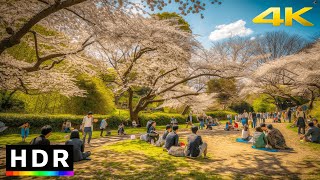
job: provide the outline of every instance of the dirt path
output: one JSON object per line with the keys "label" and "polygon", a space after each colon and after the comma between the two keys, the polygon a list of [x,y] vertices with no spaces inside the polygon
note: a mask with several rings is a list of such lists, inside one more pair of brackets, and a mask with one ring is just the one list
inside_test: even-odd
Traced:
{"label": "dirt path", "polygon": [[252,177],[260,176],[264,177],[281,178],[286,177],[289,179],[305,179],[314,178],[314,174],[319,176],[320,168],[320,158],[319,154],[320,150],[315,151],[306,146],[301,144],[298,140],[298,135],[292,131],[285,128],[289,124],[283,123],[281,124],[273,124],[275,128],[277,128],[282,132],[285,137],[289,147],[293,148],[293,152],[275,152],[277,153],[263,151],[252,149],[249,144],[239,143],[235,142],[235,139],[241,135],[240,131],[238,132],[226,132],[220,129],[214,132],[201,132],[204,139],[208,144],[208,151],[210,155],[213,158],[218,161],[210,163],[211,170],[219,174],[228,174],[240,178],[243,176],[252,175]]}
{"label": "dirt path", "polygon": [[[315,179],[319,177],[320,169],[320,158],[319,154],[320,150],[314,150],[305,145],[301,144],[298,140],[298,135],[293,131],[286,129],[287,123],[283,123],[281,124],[274,124],[274,127],[279,129],[284,135],[287,141],[288,146],[294,149],[292,152],[275,152],[277,153],[268,152],[252,149],[249,144],[239,143],[235,142],[235,139],[241,135],[241,131],[235,131],[227,132],[223,130],[223,126],[216,127],[211,131],[203,130],[198,133],[202,136],[204,141],[208,143],[208,152],[209,160],[201,167],[203,171],[215,173],[221,175],[227,179],[240,179],[244,178],[253,179],[279,179]],[[94,151],[102,145],[112,144],[123,140],[130,139],[130,136],[112,137],[101,138],[92,140],[92,147],[86,147],[86,150]],[[4,178],[5,167],[4,164],[4,152],[1,150],[0,157],[0,179]],[[85,160],[80,163],[75,163],[75,169],[79,169],[88,168]],[[181,137],[184,138],[190,132],[180,132]],[[35,179],[30,177],[22,179]]]}

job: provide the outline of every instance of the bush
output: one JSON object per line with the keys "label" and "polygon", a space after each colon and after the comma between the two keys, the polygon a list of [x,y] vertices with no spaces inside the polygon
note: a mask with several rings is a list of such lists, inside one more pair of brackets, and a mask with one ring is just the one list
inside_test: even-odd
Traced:
{"label": "bush", "polygon": [[[48,115],[44,114],[40,115],[34,114],[18,114],[2,113],[0,116],[0,121],[6,124],[9,128],[0,134],[6,133],[4,134],[15,133],[20,133],[20,129],[17,128],[23,124],[23,123],[28,122],[30,123],[31,129],[30,133],[34,133],[38,134],[40,132],[40,128],[46,125],[51,125],[54,131],[60,131],[63,123],[66,120],[70,120],[73,128],[79,129],[82,122],[83,116],[79,115]],[[158,113],[142,113],[138,116],[142,127],[146,126],[147,121],[150,120],[156,121],[158,125],[165,125],[170,123],[171,117],[176,118],[180,124],[185,124],[185,117],[179,114],[170,114],[162,113],[156,112]],[[117,128],[120,123],[124,122],[126,126],[131,126],[131,122],[129,119],[129,114],[125,111],[118,111],[114,113],[109,115],[94,115],[94,118],[100,120],[96,123],[94,123],[94,129],[98,131],[101,120],[106,118],[110,128]]]}
{"label": "bush", "polygon": [[238,113],[236,113],[232,111],[213,111],[209,112],[206,112],[206,115],[211,116],[213,118],[217,118],[221,120],[222,120],[226,119],[228,114],[232,115],[233,116],[237,114]]}

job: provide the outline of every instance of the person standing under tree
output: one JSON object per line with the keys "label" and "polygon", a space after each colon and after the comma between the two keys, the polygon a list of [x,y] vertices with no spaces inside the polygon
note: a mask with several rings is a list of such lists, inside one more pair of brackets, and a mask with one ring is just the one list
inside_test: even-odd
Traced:
{"label": "person standing under tree", "polygon": [[287,113],[287,118],[289,122],[290,123],[291,123],[292,111],[290,107]]}
{"label": "person standing under tree", "polygon": [[29,133],[30,126],[28,122],[24,123],[21,127],[20,125],[21,131],[22,142],[25,142],[26,138],[28,137]]}
{"label": "person standing under tree", "polygon": [[[106,119],[102,119],[101,123],[100,124],[100,131],[101,129],[100,137],[104,137],[102,135],[104,130],[107,129],[108,124],[107,125]],[[106,131],[106,137],[107,135],[107,130]]]}
{"label": "person standing under tree", "polygon": [[187,117],[186,121],[187,125],[186,127],[187,129],[190,124],[192,127],[192,121],[193,119],[191,111]]}
{"label": "person standing under tree", "polygon": [[298,106],[296,115],[298,119],[297,121],[298,131],[299,136],[301,134],[305,134],[306,123],[305,120],[305,113],[303,112],[301,107],[299,107]]}
{"label": "person standing under tree", "polygon": [[245,124],[248,125],[248,119],[249,115],[246,111],[245,109],[243,114],[244,115],[242,115],[245,120]]}
{"label": "person standing under tree", "polygon": [[257,120],[257,114],[254,112],[252,112],[252,120],[253,122],[252,127],[255,128],[256,128]]}
{"label": "person standing under tree", "polygon": [[92,129],[94,120],[93,118],[93,114],[91,111],[83,118],[82,125],[82,129],[84,134],[83,135],[83,144],[85,144],[86,135],[89,134],[88,140],[88,144],[90,147],[90,142],[92,135]]}

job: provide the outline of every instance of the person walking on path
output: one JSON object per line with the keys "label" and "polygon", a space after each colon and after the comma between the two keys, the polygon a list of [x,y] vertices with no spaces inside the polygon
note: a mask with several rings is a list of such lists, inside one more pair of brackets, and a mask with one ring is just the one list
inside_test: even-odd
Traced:
{"label": "person walking on path", "polygon": [[88,144],[90,147],[90,142],[92,135],[92,129],[94,120],[93,118],[93,114],[90,110],[86,116],[85,115],[82,122],[83,138],[83,144],[85,144],[85,142],[87,134],[88,134],[89,138],[88,136]]}

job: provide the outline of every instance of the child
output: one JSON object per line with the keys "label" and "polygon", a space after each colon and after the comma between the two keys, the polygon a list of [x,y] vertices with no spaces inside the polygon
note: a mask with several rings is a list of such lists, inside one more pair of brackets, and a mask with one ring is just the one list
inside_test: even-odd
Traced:
{"label": "child", "polygon": [[121,123],[118,127],[118,135],[126,135],[125,132],[124,127],[124,123]]}
{"label": "child", "polygon": [[242,131],[242,138],[243,140],[247,140],[248,141],[250,136],[249,129],[247,125],[245,125]]}
{"label": "child", "polygon": [[22,142],[25,142],[26,138],[28,137],[29,133],[30,126],[28,122],[24,123],[22,126],[18,127],[21,128],[21,132]]}

